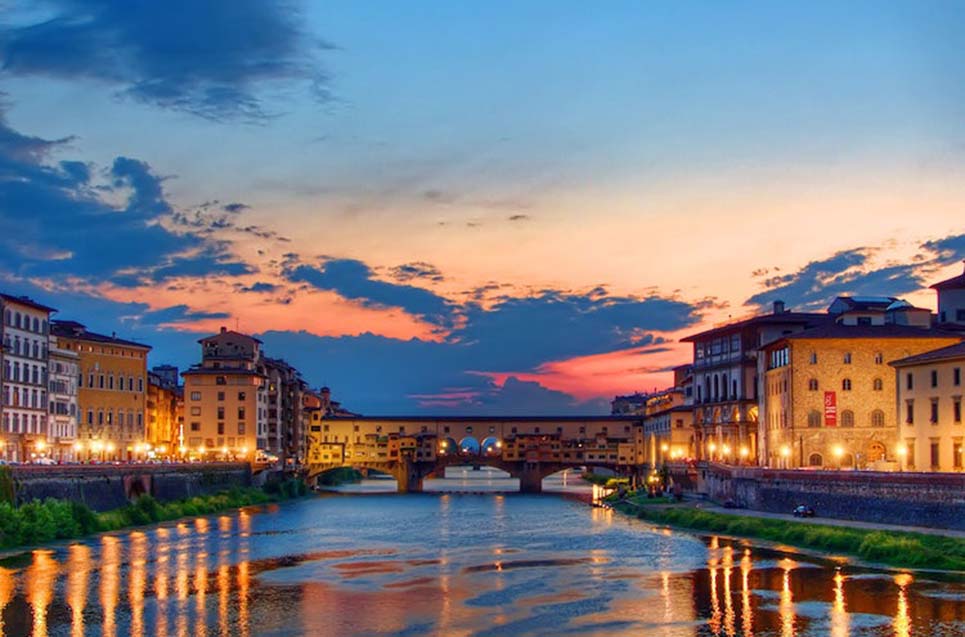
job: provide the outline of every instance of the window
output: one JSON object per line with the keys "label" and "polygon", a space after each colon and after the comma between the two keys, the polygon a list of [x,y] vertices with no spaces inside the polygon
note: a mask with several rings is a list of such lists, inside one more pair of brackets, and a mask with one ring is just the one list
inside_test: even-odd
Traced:
{"label": "window", "polygon": [[884,427],[885,424],[884,421],[885,416],[883,410],[877,409],[872,412],[871,417],[871,427]]}
{"label": "window", "polygon": [[190,411],[190,415],[195,416],[200,416],[201,414],[201,407],[199,406],[193,406]]}
{"label": "window", "polygon": [[913,381],[913,374],[909,371],[906,376],[906,388],[909,390],[913,389],[914,384]]}
{"label": "window", "polygon": [[930,417],[929,421],[933,424],[938,424],[938,399],[932,399],[930,406]]}
{"label": "window", "polygon": [[931,468],[936,470],[939,468],[940,450],[940,446],[939,441],[935,439],[931,439],[930,444],[930,456]]}
{"label": "window", "polygon": [[879,352],[875,354],[874,359],[874,363],[877,364],[883,364],[883,353]]}
{"label": "window", "polygon": [[[246,426],[244,422],[241,422],[237,424],[238,435],[245,435]],[[326,425],[326,430],[328,426]]]}
{"label": "window", "polygon": [[197,391],[193,391],[190,395],[190,399],[193,401],[197,401],[201,400],[201,392]]}
{"label": "window", "polygon": [[226,385],[226,377],[224,376],[217,376],[216,379],[216,384],[219,385]]}
{"label": "window", "polygon": [[143,392],[144,386],[143,388],[143,384],[144,380],[143,377],[139,377],[138,380],[138,392]]}
{"label": "window", "polygon": [[852,384],[850,378],[846,378],[842,380],[842,390],[845,391],[850,391],[852,387]]}
{"label": "window", "polygon": [[962,419],[961,398],[954,398],[953,401],[953,422],[957,423],[961,423]]}
{"label": "window", "polygon": [[867,316],[857,317],[857,325],[862,326],[868,326],[872,325],[872,318]]}
{"label": "window", "polygon": [[957,309],[956,312],[956,321],[965,321],[965,309]]}
{"label": "window", "polygon": [[244,392],[238,392],[238,400],[241,401],[245,401],[246,399],[246,393]]}
{"label": "window", "polygon": [[873,381],[873,390],[876,391],[882,391],[883,389],[883,382],[881,378],[875,378]]}
{"label": "window", "polygon": [[224,401],[225,399],[225,392],[221,391],[220,390],[217,394],[217,400],[220,401]]}
{"label": "window", "polygon": [[914,424],[914,400],[906,400],[906,424]]}
{"label": "window", "polygon": [[242,406],[238,408],[238,417],[237,415],[238,420],[245,420],[246,416],[246,410],[244,406]]}
{"label": "window", "polygon": [[193,432],[198,432],[201,430],[201,426],[200,422],[194,421],[190,423],[190,430]]}
{"label": "window", "polygon": [[809,456],[808,462],[809,466],[818,467],[822,466],[823,462],[821,454],[814,453]]}
{"label": "window", "polygon": [[915,451],[915,438],[911,438],[906,440],[905,447],[907,450],[907,469],[915,469],[915,460],[916,456]]}
{"label": "window", "polygon": [[105,378],[103,374],[100,374],[98,378],[98,387],[102,390],[105,386]]}
{"label": "window", "polygon": [[961,386],[961,368],[953,368],[953,386]]}
{"label": "window", "polygon": [[812,410],[808,413],[808,417],[807,421],[808,427],[812,427],[812,428],[821,426],[821,413],[816,410]]}
{"label": "window", "polygon": [[841,427],[852,428],[854,427],[854,415],[853,411],[849,410],[844,410],[841,414]]}
{"label": "window", "polygon": [[809,362],[811,364],[817,364],[817,356],[816,352],[812,352],[810,353]]}
{"label": "window", "polygon": [[225,416],[225,411],[224,407],[219,406],[217,409],[217,416],[218,420],[223,420]]}
{"label": "window", "polygon": [[225,429],[225,425],[223,422],[219,422],[218,421],[217,426],[218,435],[224,435]]}
{"label": "window", "polygon": [[931,370],[930,374],[931,386],[932,387],[934,388],[938,386],[938,374],[937,370]]}
{"label": "window", "polygon": [[852,362],[852,355],[849,351],[844,354],[843,360],[844,364],[851,364]]}
{"label": "window", "polygon": [[114,378],[113,374],[109,374],[108,377],[108,389],[113,390],[114,388]]}
{"label": "window", "polygon": [[818,389],[818,380],[813,378],[811,378],[808,382],[808,389],[811,391],[817,391]]}

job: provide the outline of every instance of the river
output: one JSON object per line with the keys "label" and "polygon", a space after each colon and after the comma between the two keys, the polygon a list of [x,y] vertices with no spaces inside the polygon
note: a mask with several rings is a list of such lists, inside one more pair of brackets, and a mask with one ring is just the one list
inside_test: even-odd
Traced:
{"label": "river", "polygon": [[[0,564],[0,599],[3,635],[318,636],[442,636],[511,637],[577,635],[774,635],[779,637],[873,635],[965,635],[965,584],[936,582],[924,576],[844,569],[763,549],[663,530],[561,494],[442,493],[414,495],[377,494],[329,495],[140,530],[115,533],[8,558]],[[357,491],[374,491],[380,480],[356,485]],[[454,478],[475,486],[470,475]]]}

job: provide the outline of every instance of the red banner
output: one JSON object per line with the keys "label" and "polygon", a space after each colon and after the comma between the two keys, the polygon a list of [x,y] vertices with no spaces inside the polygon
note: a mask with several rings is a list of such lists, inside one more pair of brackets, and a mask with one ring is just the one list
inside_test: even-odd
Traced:
{"label": "red banner", "polygon": [[837,418],[836,395],[835,391],[824,391],[824,420],[825,426],[833,427],[837,426]]}

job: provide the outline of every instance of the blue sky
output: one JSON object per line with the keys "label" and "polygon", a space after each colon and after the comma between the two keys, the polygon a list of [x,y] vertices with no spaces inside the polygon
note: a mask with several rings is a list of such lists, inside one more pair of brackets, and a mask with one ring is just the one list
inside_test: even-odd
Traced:
{"label": "blue sky", "polygon": [[953,272],[965,252],[965,59],[960,55],[965,9],[960,3],[610,3],[596,7],[574,2],[478,3],[120,2],[5,2],[0,27],[0,288],[30,294],[61,309],[61,315],[155,345],[152,363],[190,364],[197,356],[196,338],[225,324],[262,335],[274,355],[290,358],[313,384],[329,384],[350,407],[368,414],[449,410],[470,413],[598,412],[613,394],[667,383],[667,368],[688,358],[679,336],[713,322],[751,312],[780,296],[791,306],[819,308],[837,293],[893,293],[933,307],[926,284]]}

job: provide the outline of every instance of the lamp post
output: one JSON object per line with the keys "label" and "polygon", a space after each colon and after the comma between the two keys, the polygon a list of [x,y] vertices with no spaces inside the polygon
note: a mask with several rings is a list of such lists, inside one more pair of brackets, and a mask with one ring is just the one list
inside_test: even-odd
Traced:
{"label": "lamp post", "polygon": [[708,444],[708,451],[710,455],[710,459],[713,461],[715,458],[715,454],[717,447],[716,443],[712,439]]}
{"label": "lamp post", "polygon": [[835,445],[832,449],[832,455],[836,458],[837,468],[840,471],[842,467],[841,462],[845,452],[843,447],[840,445]]}
{"label": "lamp post", "polygon": [[739,455],[741,460],[741,464],[746,464],[749,456],[749,450],[746,446],[742,446],[739,451]]}
{"label": "lamp post", "polygon": [[903,444],[899,444],[896,449],[896,453],[898,457],[899,461],[899,472],[904,472],[905,461],[908,451],[907,447]]}

